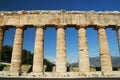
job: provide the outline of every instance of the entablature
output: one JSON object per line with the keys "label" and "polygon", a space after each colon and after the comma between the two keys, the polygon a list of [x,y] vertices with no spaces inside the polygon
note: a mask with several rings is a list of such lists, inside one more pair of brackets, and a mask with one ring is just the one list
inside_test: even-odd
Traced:
{"label": "entablature", "polygon": [[32,26],[38,25],[42,25],[44,26],[49,25],[53,25],[57,26],[62,25],[69,26],[67,25],[75,26],[73,25],[80,26],[84,26],[82,25],[91,26],[120,26],[120,12],[118,11],[101,11],[97,12],[93,11],[73,11],[57,10],[43,10],[27,11],[24,10],[20,11],[0,11],[0,26],[10,26],[8,25],[12,26],[21,25],[19,26],[24,25],[22,26],[30,25],[34,25]]}

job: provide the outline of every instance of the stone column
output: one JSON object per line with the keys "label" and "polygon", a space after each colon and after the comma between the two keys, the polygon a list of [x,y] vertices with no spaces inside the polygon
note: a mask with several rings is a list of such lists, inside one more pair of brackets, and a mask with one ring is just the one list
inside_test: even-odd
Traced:
{"label": "stone column", "polygon": [[118,28],[117,31],[118,42],[119,50],[119,54],[120,52],[120,28]]}
{"label": "stone column", "polygon": [[41,27],[37,27],[36,30],[35,44],[34,49],[34,54],[33,67],[33,72],[39,73],[37,72],[43,72],[44,70],[43,62],[44,58],[44,44],[43,46],[44,42],[44,29]]}
{"label": "stone column", "polygon": [[4,29],[2,28],[0,28],[0,61],[1,63],[2,51],[3,44],[4,36]]}
{"label": "stone column", "polygon": [[23,37],[24,31],[22,27],[16,27],[16,30],[15,35],[13,48],[11,62],[10,71],[13,72],[20,72],[21,70],[22,59],[22,55],[23,41]]}
{"label": "stone column", "polygon": [[101,70],[103,75],[110,75],[112,71],[112,67],[110,54],[109,49],[107,38],[106,33],[106,31],[104,27],[100,27],[102,28],[98,28],[98,36],[99,42],[100,56]]}
{"label": "stone column", "polygon": [[86,74],[90,71],[90,65],[89,61],[88,48],[87,40],[86,35],[86,29],[84,27],[80,27],[79,29],[78,27],[78,43],[79,49],[78,47],[79,52],[78,50],[79,56],[79,69],[81,73]]}
{"label": "stone column", "polygon": [[56,53],[56,72],[62,72],[60,73],[64,72],[68,71],[67,70],[66,66],[67,68],[66,59],[66,47],[65,34],[65,30],[63,26],[58,26],[57,29],[57,40]]}

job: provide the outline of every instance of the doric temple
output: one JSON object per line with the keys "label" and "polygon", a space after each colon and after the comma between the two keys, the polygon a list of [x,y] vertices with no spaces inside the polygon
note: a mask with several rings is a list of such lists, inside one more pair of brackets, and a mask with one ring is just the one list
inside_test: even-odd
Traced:
{"label": "doric temple", "polygon": [[[106,28],[111,28],[116,31],[117,35],[116,33],[118,39],[119,49],[120,51],[120,12],[118,11],[108,11],[100,12],[102,11],[97,12],[93,11],[68,11],[60,10],[62,11],[52,10],[45,10],[47,11],[42,10],[30,11],[26,11],[22,10],[24,11],[0,11],[0,58],[1,58],[4,35],[5,30],[10,28],[14,28],[16,29],[12,54],[11,63],[9,72],[1,72],[0,75],[3,73],[3,75],[20,76],[22,76],[21,70],[23,41],[23,37],[24,31],[27,28],[31,27],[36,29],[35,43],[34,48],[34,56],[32,72],[28,74],[30,75],[31,75],[43,77],[81,77],[90,77],[96,75],[100,77],[101,76],[120,76],[120,72],[118,70],[117,72],[112,70],[112,65],[111,61],[110,54],[107,37],[106,34]],[[56,56],[56,72],[52,73],[54,72],[49,73],[42,71],[44,70],[43,66],[44,52],[44,29],[48,27],[55,27],[57,31]],[[65,31],[65,29],[71,27],[69,26],[76,28],[78,32],[78,46],[79,68],[79,72],[67,72],[66,51]],[[100,72],[91,72],[90,70],[90,66],[88,52],[88,47],[86,35],[86,29],[88,28],[93,28],[97,30],[98,36],[100,56],[101,70]],[[26,74],[27,77],[29,75],[27,74]]]}

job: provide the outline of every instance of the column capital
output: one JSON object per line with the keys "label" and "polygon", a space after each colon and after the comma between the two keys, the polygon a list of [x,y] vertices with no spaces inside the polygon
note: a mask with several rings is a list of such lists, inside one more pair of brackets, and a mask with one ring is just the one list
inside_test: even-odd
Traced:
{"label": "column capital", "polygon": [[4,26],[0,26],[0,29],[3,29],[5,31],[9,29]]}
{"label": "column capital", "polygon": [[112,29],[118,31],[120,28],[120,26],[116,26],[112,27]]}
{"label": "column capital", "polygon": [[77,30],[81,28],[87,29],[85,28],[88,28],[84,25],[79,25],[81,26],[76,26],[76,28]]}
{"label": "column capital", "polygon": [[18,28],[22,28],[20,29],[26,30],[27,28],[23,25],[16,25],[15,28],[17,29]]}
{"label": "column capital", "polygon": [[66,29],[66,25],[58,25],[57,24],[56,29],[58,28],[62,28]]}
{"label": "column capital", "polygon": [[106,26],[97,26],[96,25],[95,30],[102,29],[106,29]]}
{"label": "column capital", "polygon": [[15,25],[15,28],[25,28],[25,26],[23,25]]}
{"label": "column capital", "polygon": [[36,25],[35,28],[44,28],[42,29],[46,28],[45,25]]}
{"label": "column capital", "polygon": [[46,29],[46,26],[44,25],[35,25],[35,27],[34,25],[35,29],[39,28]]}

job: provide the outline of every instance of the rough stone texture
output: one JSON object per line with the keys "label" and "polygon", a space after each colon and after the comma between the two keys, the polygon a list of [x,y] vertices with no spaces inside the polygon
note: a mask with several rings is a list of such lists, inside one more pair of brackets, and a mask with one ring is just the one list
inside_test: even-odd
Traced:
{"label": "rough stone texture", "polygon": [[66,61],[66,47],[65,34],[65,29],[60,27],[58,27],[57,30],[57,42],[56,55],[56,72],[66,72],[66,64],[67,66]]}
{"label": "rough stone texture", "polygon": [[15,72],[17,73],[11,73],[8,71],[2,71],[4,72],[0,72],[0,77],[9,77],[7,78],[12,77],[16,76],[14,77],[24,78],[46,78],[44,79],[49,78],[89,78],[87,77],[92,78],[98,77],[101,78],[106,77],[106,78],[110,77],[108,78],[114,78],[112,77],[116,78],[120,78],[120,71],[116,71],[112,72],[112,75],[108,76],[104,76],[100,73],[102,72],[97,71],[99,72],[90,72],[88,76],[80,74],[79,72],[74,72],[60,73],[56,73],[46,72],[43,74],[44,73],[39,73],[36,75],[35,75],[32,73],[21,73],[22,76],[19,76],[19,73]]}
{"label": "rough stone texture", "polygon": [[25,73],[29,72],[30,68],[31,70],[32,65],[22,65],[21,68],[21,72],[27,72]]}
{"label": "rough stone texture", "polygon": [[117,31],[118,40],[119,50],[119,54],[120,52],[120,27]]}
{"label": "rough stone texture", "polygon": [[4,35],[4,31],[1,27],[0,29],[0,60],[1,62],[2,51],[3,43]]}
{"label": "rough stone texture", "polygon": [[43,67],[44,53],[44,44],[43,46],[44,40],[44,29],[40,27],[36,28],[36,35],[35,40],[34,53],[33,67],[33,72],[43,72],[44,71]]}
{"label": "rough stone texture", "polygon": [[111,57],[110,56],[109,48],[107,39],[106,32],[105,28],[98,28],[98,35],[99,43],[100,55],[101,69],[101,70],[104,76],[105,75],[110,75],[112,71]]}
{"label": "rough stone texture", "polygon": [[53,66],[52,71],[52,72],[56,72],[56,66]]}
{"label": "rough stone texture", "polygon": [[10,65],[6,65],[6,67],[5,65],[2,71],[9,71],[10,69]]}
{"label": "rough stone texture", "polygon": [[78,54],[79,52],[79,68],[80,72],[87,74],[88,74],[88,73],[90,70],[89,58],[88,53],[88,48],[86,36],[86,29],[84,28],[78,28],[78,43],[79,47],[78,50],[79,48]]}
{"label": "rough stone texture", "polygon": [[21,70],[22,57],[22,53],[23,39],[23,35],[24,31],[23,28],[19,27],[16,28],[16,29],[14,41],[13,49],[12,53],[11,64],[10,71],[13,72],[20,72]]}
{"label": "rough stone texture", "polygon": [[58,25],[56,26],[61,25],[86,25],[90,26],[88,25],[97,26],[95,25],[102,26],[120,26],[120,12],[118,11],[108,11],[100,12],[102,11],[97,12],[93,11],[72,11],[54,10],[45,11],[43,10],[30,11],[26,11],[22,10],[24,11],[0,11],[0,26],[9,25],[7,26],[11,25],[15,25],[13,26],[17,25],[21,26],[26,25],[45,25],[43,26],[48,25]]}

